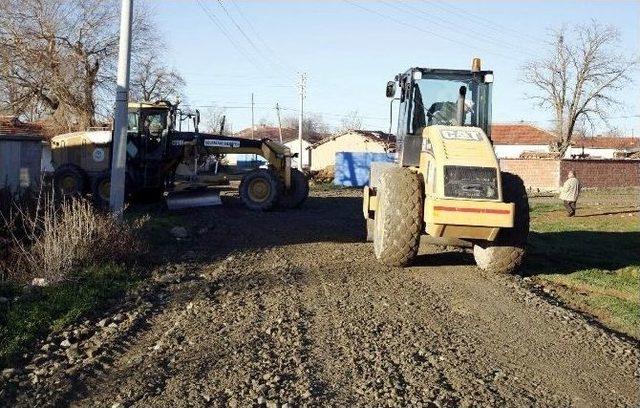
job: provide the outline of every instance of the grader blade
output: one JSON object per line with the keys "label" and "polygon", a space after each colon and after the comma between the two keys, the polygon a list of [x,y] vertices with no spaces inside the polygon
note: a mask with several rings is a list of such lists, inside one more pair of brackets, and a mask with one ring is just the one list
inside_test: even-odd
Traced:
{"label": "grader blade", "polygon": [[166,195],[165,199],[168,209],[172,211],[182,209],[199,207],[216,206],[221,205],[220,192],[218,189],[214,189],[200,188],[202,189],[187,190],[170,192]]}

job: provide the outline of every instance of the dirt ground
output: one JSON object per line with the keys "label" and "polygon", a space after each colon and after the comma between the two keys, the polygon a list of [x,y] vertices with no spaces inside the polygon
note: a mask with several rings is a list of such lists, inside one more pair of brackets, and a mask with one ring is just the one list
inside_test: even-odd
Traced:
{"label": "dirt ground", "polygon": [[519,276],[497,276],[478,271],[470,254],[422,245],[416,265],[405,269],[383,267],[374,260],[372,245],[364,243],[360,193],[352,190],[314,191],[302,210],[255,213],[245,210],[236,197],[227,197],[225,207],[185,211],[180,217],[191,237],[164,245],[154,275],[115,310],[97,320],[86,321],[64,333],[50,336],[25,370],[15,374],[0,402],[22,406],[53,405],[130,407],[181,406],[423,406],[427,407],[488,406],[598,407],[638,406],[639,344],[591,323],[589,319],[529,290],[527,283]]}

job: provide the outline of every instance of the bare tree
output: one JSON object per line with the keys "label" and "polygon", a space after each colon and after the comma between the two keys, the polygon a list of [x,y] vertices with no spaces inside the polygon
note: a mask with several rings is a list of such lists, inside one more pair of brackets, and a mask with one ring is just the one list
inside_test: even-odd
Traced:
{"label": "bare tree", "polygon": [[523,68],[524,82],[532,85],[537,92],[531,96],[542,107],[554,109],[555,121],[554,131],[556,140],[552,148],[562,155],[568,148],[578,123],[583,120],[592,127],[600,120],[606,122],[610,110],[614,105],[618,105],[617,92],[631,81],[630,72],[637,64],[638,60],[626,57],[618,51],[620,41],[618,32],[614,27],[601,25],[594,20],[588,24],[577,26],[570,31],[563,27],[553,33],[548,56],[528,63]]}
{"label": "bare tree", "polygon": [[[83,128],[94,125],[99,115],[107,115],[112,109],[113,100],[112,96],[115,85],[115,71],[119,34],[119,8],[117,0],[1,0],[0,5],[0,92],[7,96],[0,101],[0,109],[15,114],[26,115],[30,113],[51,117],[56,122],[70,129]],[[134,14],[132,50],[134,54],[156,46],[157,35],[147,12],[148,8],[137,7]]]}
{"label": "bare tree", "polygon": [[132,68],[132,76],[130,84],[130,98],[134,100],[143,101],[172,100],[182,99],[185,82],[181,75],[174,70],[167,67],[160,61],[156,53],[152,52],[150,56],[145,54],[143,58],[136,58],[136,62]]}
{"label": "bare tree", "polygon": [[[321,115],[315,114],[308,114],[303,119],[303,135],[311,139],[317,139],[330,132],[329,126],[324,121]],[[287,116],[282,119],[282,124],[283,128],[288,128],[293,129],[297,132],[299,125],[299,120],[297,116]]]}
{"label": "bare tree", "polygon": [[360,130],[362,127],[362,119],[359,114],[357,109],[346,114],[341,120],[340,126],[338,130],[342,132],[350,130]]}
{"label": "bare tree", "polygon": [[212,108],[208,108],[206,112],[203,113],[205,127],[207,132],[218,134],[221,130],[223,118],[224,118],[224,128],[222,132],[223,135],[233,135],[232,123],[225,117],[226,109],[218,107],[214,107]]}

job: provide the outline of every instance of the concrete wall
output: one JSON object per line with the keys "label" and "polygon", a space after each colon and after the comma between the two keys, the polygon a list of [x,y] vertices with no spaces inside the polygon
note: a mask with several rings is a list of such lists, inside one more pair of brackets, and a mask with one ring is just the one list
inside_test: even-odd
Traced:
{"label": "concrete wall", "polygon": [[554,191],[560,186],[560,169],[559,160],[525,159],[500,159],[501,170],[519,175],[523,180],[526,187],[531,189],[545,191]]}
{"label": "concrete wall", "polygon": [[519,175],[523,180],[527,188],[543,191],[557,191],[565,180],[569,171],[574,170],[583,187],[640,187],[640,160],[611,160],[583,159],[571,160],[567,159],[559,160],[529,159],[500,159],[501,170]]}
{"label": "concrete wall", "polygon": [[640,187],[640,160],[581,160],[561,160],[560,165],[561,182],[566,181],[567,174],[570,170],[574,170],[583,187]]}
{"label": "concrete wall", "polygon": [[[614,157],[614,153],[619,150],[615,149],[595,148],[584,148],[584,153],[590,155],[588,156],[596,158],[613,159]],[[564,157],[570,159],[572,155],[578,155],[583,153],[583,149],[580,147],[570,147],[565,153]]]}
{"label": "concrete wall", "polygon": [[311,170],[320,170],[335,164],[335,155],[339,152],[359,152],[382,153],[386,151],[383,143],[373,141],[361,135],[355,134],[345,134],[317,146],[311,152]]}

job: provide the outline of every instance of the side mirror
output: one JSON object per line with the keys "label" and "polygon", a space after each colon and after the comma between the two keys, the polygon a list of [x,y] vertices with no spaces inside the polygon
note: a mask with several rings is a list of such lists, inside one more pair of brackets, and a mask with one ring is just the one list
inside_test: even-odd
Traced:
{"label": "side mirror", "polygon": [[389,98],[391,98],[395,96],[396,90],[396,82],[394,81],[390,81],[387,83],[386,90],[386,96]]}

